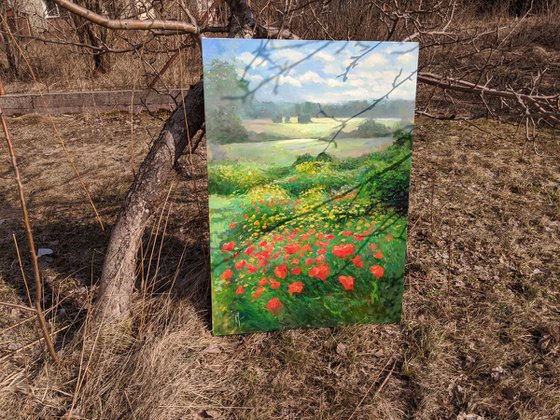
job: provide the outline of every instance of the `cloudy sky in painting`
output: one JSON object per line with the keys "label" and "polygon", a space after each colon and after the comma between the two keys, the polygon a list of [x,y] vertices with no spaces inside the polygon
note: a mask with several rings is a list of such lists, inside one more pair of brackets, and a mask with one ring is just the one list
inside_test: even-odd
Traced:
{"label": "cloudy sky in painting", "polygon": [[[256,98],[263,101],[276,101],[293,102],[306,101],[325,103],[334,103],[355,100],[366,100],[371,101],[381,97],[391,90],[395,77],[397,84],[413,75],[390,94],[389,99],[414,99],[416,88],[416,74],[418,55],[418,43],[381,42],[328,41],[237,40],[233,39],[205,38],[203,42],[203,57],[205,66],[210,64],[215,58],[235,63],[240,77],[244,77],[248,81],[250,89],[255,89]],[[359,55],[363,55],[348,72],[346,81],[343,76],[348,67]],[[287,72],[281,70],[291,67]]]}

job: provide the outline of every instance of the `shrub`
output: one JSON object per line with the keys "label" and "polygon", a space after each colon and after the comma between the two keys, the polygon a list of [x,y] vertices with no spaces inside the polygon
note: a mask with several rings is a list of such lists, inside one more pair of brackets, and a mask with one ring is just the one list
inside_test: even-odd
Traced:
{"label": "shrub", "polygon": [[391,134],[391,131],[383,124],[377,122],[373,119],[367,119],[361,123],[356,131],[358,137],[368,138],[373,137],[381,137],[386,136]]}

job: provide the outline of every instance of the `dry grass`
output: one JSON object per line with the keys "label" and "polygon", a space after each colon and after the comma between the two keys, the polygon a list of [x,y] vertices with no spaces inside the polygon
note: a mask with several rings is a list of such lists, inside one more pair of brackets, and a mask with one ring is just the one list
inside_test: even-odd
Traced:
{"label": "dry grass", "polygon": [[[30,198],[30,207],[38,243],[53,248],[55,257],[43,261],[47,304],[58,307],[48,315],[53,329],[71,326],[56,338],[64,366],[59,372],[45,361],[41,345],[16,350],[38,337],[32,321],[11,328],[30,314],[0,306],[0,363],[0,418],[55,417],[70,413],[87,418],[350,418],[455,418],[463,412],[491,418],[551,419],[560,417],[559,386],[560,320],[559,265],[560,147],[557,132],[543,132],[536,153],[529,147],[522,158],[523,140],[507,138],[515,128],[483,121],[471,123],[419,121],[415,138],[410,219],[409,254],[404,301],[404,317],[401,325],[367,326],[279,332],[220,338],[210,335],[207,269],[207,218],[204,191],[205,160],[196,155],[193,180],[174,183],[169,206],[162,213],[167,225],[160,254],[162,232],[146,235],[145,250],[153,248],[161,263],[154,281],[154,264],[145,277],[157,293],[137,299],[133,326],[112,336],[90,337],[82,346],[84,311],[99,274],[106,241],[50,129],[48,120],[39,116],[9,119]],[[129,115],[92,115],[55,118],[57,124],[89,187],[104,219],[111,224],[131,179]],[[11,235],[23,236],[7,162],[2,161],[0,191],[1,232],[0,247],[0,301],[27,304]],[[136,163],[162,122],[144,115],[134,118]]]}

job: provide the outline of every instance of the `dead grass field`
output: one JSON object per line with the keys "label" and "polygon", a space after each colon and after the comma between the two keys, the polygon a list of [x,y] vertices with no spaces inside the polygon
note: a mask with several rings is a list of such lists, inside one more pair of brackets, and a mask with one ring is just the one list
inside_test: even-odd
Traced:
{"label": "dead grass field", "polygon": [[[164,210],[159,231],[146,236],[147,261],[154,243],[153,263],[145,277],[149,293],[137,301],[133,327],[122,334],[93,341],[95,345],[82,346],[82,330],[88,298],[100,273],[107,234],[101,231],[47,117],[26,116],[9,120],[25,183],[37,244],[54,249],[54,257],[42,260],[47,307],[56,307],[47,314],[53,330],[67,328],[55,336],[64,366],[58,370],[49,363],[40,343],[25,347],[40,336],[29,313],[0,305],[0,418],[54,418],[71,413],[76,418],[217,418],[360,419],[443,418],[560,419],[560,260],[560,141],[557,132],[541,132],[536,151],[530,146],[522,157],[523,138],[509,138],[515,127],[480,120],[472,123],[418,121],[414,146],[407,270],[402,324],[378,325],[268,333],[221,338],[210,335],[208,284],[206,275],[207,217],[203,158],[195,156],[195,168],[183,171],[194,175],[187,180],[178,177],[171,189],[169,204]],[[109,230],[136,166],[162,123],[144,114],[133,119],[124,115],[58,116],[54,120]],[[7,159],[0,160],[0,301],[28,305],[13,240],[13,233],[25,255],[25,244],[15,189]]]}

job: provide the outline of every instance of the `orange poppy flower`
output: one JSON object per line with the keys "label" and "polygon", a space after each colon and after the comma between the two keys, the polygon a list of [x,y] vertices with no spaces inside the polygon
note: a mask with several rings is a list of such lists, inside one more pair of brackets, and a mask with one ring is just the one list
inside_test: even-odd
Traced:
{"label": "orange poppy flower", "polygon": [[350,236],[354,233],[351,231],[344,231],[340,233],[343,235],[346,236]]}
{"label": "orange poppy flower", "polygon": [[288,272],[287,265],[284,263],[274,269],[274,273],[278,278],[283,279],[285,278]]}
{"label": "orange poppy flower", "polygon": [[255,246],[252,245],[250,246],[245,250],[245,254],[247,255],[251,255],[255,249]]}
{"label": "orange poppy flower", "polygon": [[267,242],[268,241],[264,240],[262,241],[257,245],[260,247],[265,247],[267,246]]}
{"label": "orange poppy flower", "polygon": [[272,278],[270,280],[269,278],[270,287],[275,290],[279,288],[280,288],[281,284],[276,280]]}
{"label": "orange poppy flower", "polygon": [[274,314],[276,314],[280,311],[283,306],[283,305],[278,298],[273,298],[269,300],[267,304],[267,309]]}
{"label": "orange poppy flower", "polygon": [[263,278],[261,278],[257,284],[260,286],[265,286],[267,284],[267,280],[264,276]]}
{"label": "orange poppy flower", "polygon": [[334,246],[332,249],[333,254],[338,257],[341,258],[345,258],[354,253],[355,248],[353,244],[340,244],[342,245]]}
{"label": "orange poppy flower", "polygon": [[240,269],[244,267],[246,265],[246,261],[244,260],[240,260],[236,262],[234,266],[236,269]]}
{"label": "orange poppy flower", "polygon": [[374,250],[379,247],[378,246],[377,244],[369,244],[368,247],[370,250]]}
{"label": "orange poppy flower", "polygon": [[374,265],[369,268],[370,271],[376,278],[378,281],[384,274],[384,268],[378,265]]}
{"label": "orange poppy flower", "polygon": [[312,250],[312,248],[309,244],[305,244],[305,245],[301,247],[301,251],[303,251],[308,252]]}
{"label": "orange poppy flower", "polygon": [[311,268],[308,273],[310,277],[315,277],[319,278],[323,281],[326,281],[327,278],[330,273],[330,269],[327,263],[323,264],[320,264]]}
{"label": "orange poppy flower", "polygon": [[364,262],[361,257],[362,256],[357,255],[350,261],[352,261],[356,268],[361,268],[364,266]]}
{"label": "orange poppy flower", "polygon": [[307,258],[305,261],[306,266],[307,265],[311,265],[314,261],[315,260],[311,258]]}
{"label": "orange poppy flower", "polygon": [[230,222],[229,227],[230,228],[232,229],[236,227],[237,225],[238,224],[234,222]]}
{"label": "orange poppy flower", "polygon": [[262,287],[258,287],[256,291],[252,293],[252,296],[257,298],[261,296],[260,295],[266,290]]}
{"label": "orange poppy flower", "polygon": [[240,295],[244,293],[245,291],[245,289],[241,286],[239,286],[235,292],[236,295]]}
{"label": "orange poppy flower", "polygon": [[247,271],[251,273],[257,272],[258,268],[252,264],[248,264],[247,267]]}
{"label": "orange poppy flower", "polygon": [[300,262],[300,260],[298,259],[293,259],[291,263],[294,265],[298,265]]}
{"label": "orange poppy flower", "polygon": [[297,275],[301,274],[301,268],[297,267],[296,267],[291,270],[291,272],[292,274]]}
{"label": "orange poppy flower", "polygon": [[323,255],[327,253],[327,249],[325,248],[320,248],[317,252],[318,255]]}
{"label": "orange poppy flower", "polygon": [[224,280],[229,280],[232,276],[233,278],[233,272],[228,268],[221,274],[221,278]]}
{"label": "orange poppy flower", "polygon": [[291,296],[294,293],[301,293],[303,288],[303,286],[302,282],[294,282],[290,284],[288,288],[288,292]]}
{"label": "orange poppy flower", "polygon": [[325,255],[322,255],[318,256],[315,260],[316,262],[320,262],[324,261],[325,257]]}
{"label": "orange poppy flower", "polygon": [[343,286],[345,290],[352,290],[354,287],[354,277],[341,275],[338,279],[339,281]]}
{"label": "orange poppy flower", "polygon": [[290,244],[285,247],[284,246],[284,250],[287,254],[291,255],[299,251],[300,250],[300,246],[298,244],[294,243]]}
{"label": "orange poppy flower", "polygon": [[235,245],[235,242],[226,242],[228,243],[224,243],[221,249],[225,252],[229,252],[232,251]]}
{"label": "orange poppy flower", "polygon": [[382,259],[383,258],[383,254],[381,250],[376,251],[378,252],[373,253],[373,257],[378,259]]}

